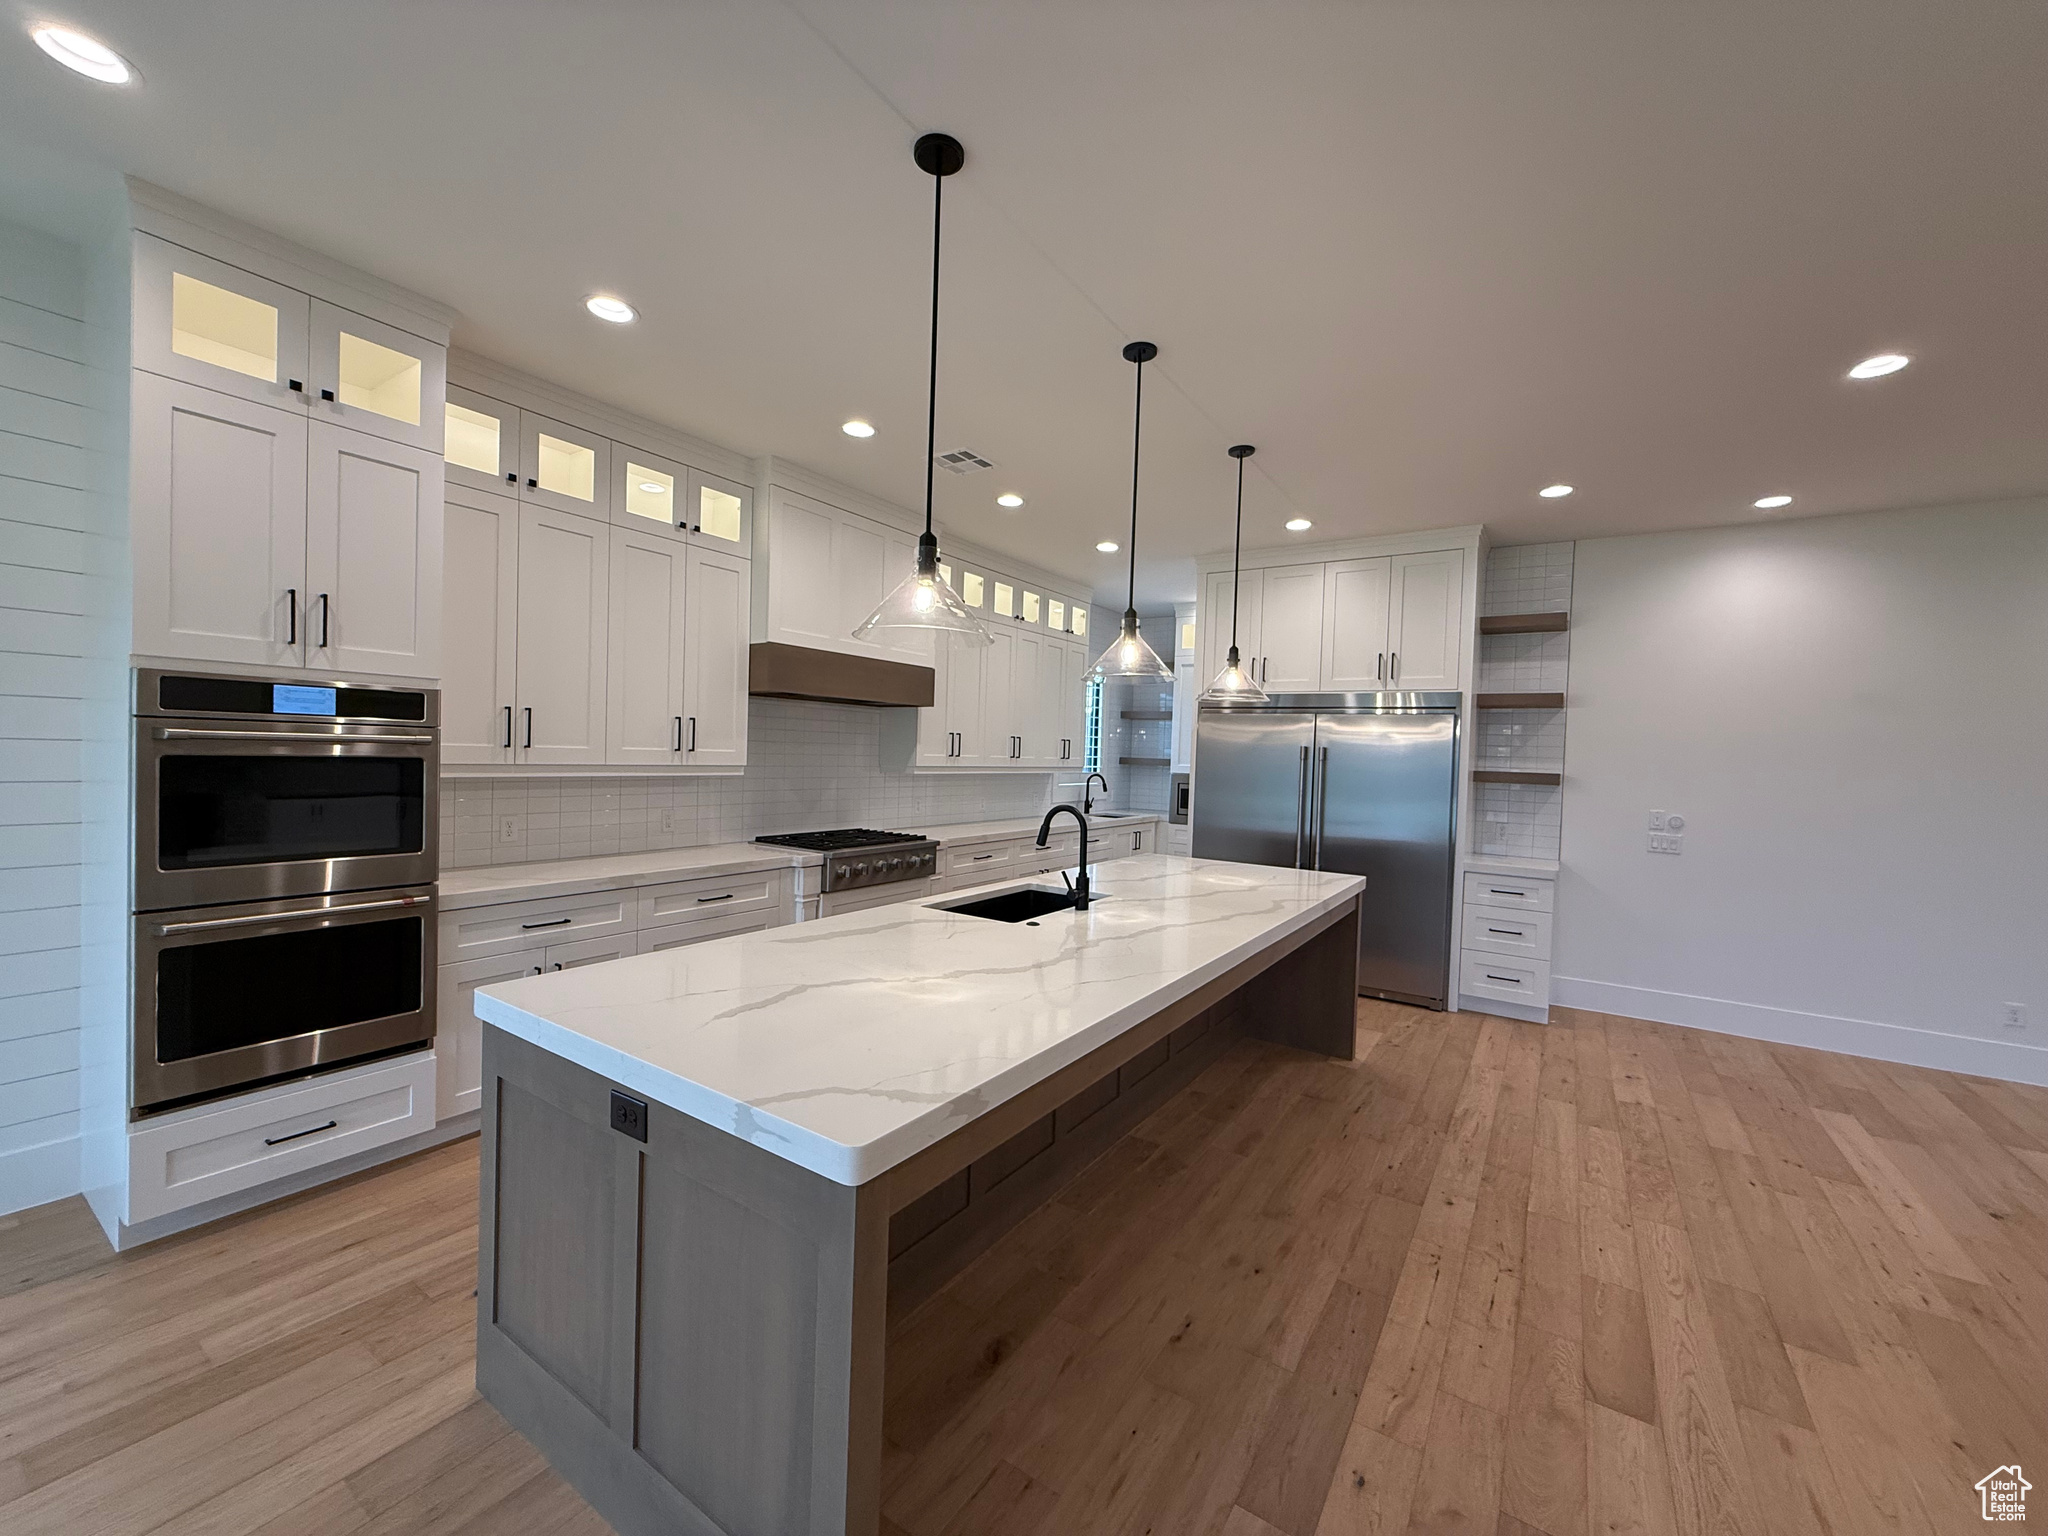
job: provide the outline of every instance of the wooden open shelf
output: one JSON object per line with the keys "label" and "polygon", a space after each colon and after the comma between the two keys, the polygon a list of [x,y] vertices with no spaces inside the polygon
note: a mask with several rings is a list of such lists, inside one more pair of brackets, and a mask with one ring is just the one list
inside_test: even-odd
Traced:
{"label": "wooden open shelf", "polygon": [[1480,769],[1472,771],[1473,782],[1483,783],[1561,786],[1562,775],[1558,772],[1525,771],[1490,769]]}
{"label": "wooden open shelf", "polygon": [[1569,614],[1562,612],[1542,612],[1526,614],[1482,616],[1479,622],[1480,635],[1563,632],[1569,628]]}
{"label": "wooden open shelf", "polygon": [[1174,717],[1170,711],[1142,711],[1126,710],[1121,712],[1121,718],[1127,720],[1150,721],[1169,721]]}
{"label": "wooden open shelf", "polygon": [[1120,765],[1127,766],[1164,767],[1170,766],[1170,759],[1165,757],[1139,757],[1123,756],[1118,759]]}
{"label": "wooden open shelf", "polygon": [[1495,692],[1476,694],[1476,707],[1480,709],[1562,709],[1565,705],[1565,695],[1561,692]]}

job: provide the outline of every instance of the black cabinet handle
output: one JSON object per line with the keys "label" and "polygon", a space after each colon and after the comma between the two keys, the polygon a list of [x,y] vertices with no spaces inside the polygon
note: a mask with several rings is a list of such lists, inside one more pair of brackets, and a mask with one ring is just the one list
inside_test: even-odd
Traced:
{"label": "black cabinet handle", "polygon": [[1492,934],[1499,935],[1521,937],[1525,935],[1523,930],[1506,930],[1493,927],[1489,927],[1487,931]]}
{"label": "black cabinet handle", "polygon": [[1529,895],[1529,891],[1518,889],[1488,888],[1491,894],[1520,897],[1525,897]]}
{"label": "black cabinet handle", "polygon": [[517,484],[518,477],[516,473],[508,471],[505,476],[507,483],[515,485]]}
{"label": "black cabinet handle", "polygon": [[274,1146],[297,1140],[330,1129],[336,1128],[338,1121],[331,1119],[323,1124],[281,1137],[265,1139],[265,1146]]}
{"label": "black cabinet handle", "polygon": [[320,624],[318,648],[324,649],[329,646],[329,596],[324,592],[317,596],[320,607]]}
{"label": "black cabinet handle", "polygon": [[304,386],[302,381],[295,379],[290,379],[287,386],[290,391],[304,393]]}
{"label": "black cabinet handle", "polygon": [[696,723],[694,717],[688,717],[688,740],[687,751],[693,753],[697,750],[696,739]]}
{"label": "black cabinet handle", "polygon": [[513,747],[513,707],[508,705],[504,707],[504,738],[503,747],[508,750]]}
{"label": "black cabinet handle", "polygon": [[530,706],[524,710],[524,749],[531,749],[532,743],[532,722],[533,712]]}
{"label": "black cabinet handle", "polygon": [[320,392],[320,396],[323,402],[331,403],[335,401],[336,397],[333,390],[323,388]]}
{"label": "black cabinet handle", "polygon": [[674,717],[674,724],[675,730],[673,750],[678,753],[683,752],[683,717]]}
{"label": "black cabinet handle", "polygon": [[729,901],[735,899],[736,893],[728,892],[720,895],[695,898],[698,904],[703,904]]}
{"label": "black cabinet handle", "polygon": [[287,645],[297,645],[297,593],[295,588],[287,588],[288,626]]}
{"label": "black cabinet handle", "polygon": [[537,488],[537,479],[529,477],[526,482],[528,488]]}
{"label": "black cabinet handle", "polygon": [[1503,977],[1493,973],[1484,973],[1487,978],[1501,982],[1515,984],[1520,984],[1523,978],[1515,977]]}
{"label": "black cabinet handle", "polygon": [[539,922],[521,924],[522,930],[544,929],[567,925],[574,921],[572,916],[566,916],[556,919]]}

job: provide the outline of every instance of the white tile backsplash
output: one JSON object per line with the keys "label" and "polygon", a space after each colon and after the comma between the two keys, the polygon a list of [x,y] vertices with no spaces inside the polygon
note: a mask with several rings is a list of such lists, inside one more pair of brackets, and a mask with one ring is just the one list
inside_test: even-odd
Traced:
{"label": "white tile backsplash", "polygon": [[440,857],[443,869],[548,860],[739,841],[767,832],[865,826],[916,832],[959,822],[1037,815],[1057,799],[1078,796],[1080,773],[969,774],[886,772],[880,765],[881,709],[757,697],[750,700],[749,763],[742,776],[445,777],[441,786]]}
{"label": "white tile backsplash", "polygon": [[[1563,786],[1481,784],[1474,786],[1472,848],[1482,854],[1556,860],[1561,844]],[[1481,613],[1485,615],[1571,611],[1573,543],[1498,547],[1489,552],[1482,580]],[[1475,714],[1475,767],[1564,772],[1567,712],[1554,710],[1489,710]],[[1570,632],[1481,636],[1475,688],[1480,692],[1568,692]]]}

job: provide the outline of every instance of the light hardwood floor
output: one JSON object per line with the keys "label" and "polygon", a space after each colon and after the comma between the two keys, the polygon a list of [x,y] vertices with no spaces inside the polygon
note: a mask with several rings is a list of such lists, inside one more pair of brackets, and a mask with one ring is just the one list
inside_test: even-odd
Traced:
{"label": "light hardwood floor", "polygon": [[[1361,1004],[1360,1061],[1338,1064],[1242,1043],[893,1330],[889,1367],[888,1536],[1046,1536],[1104,1532],[1246,1536],[1472,1532],[1482,1536],[1838,1536],[1983,1530],[1972,1483],[2004,1462],[2048,1469],[2048,1092],[1583,1013],[1546,1027]],[[0,1221],[0,1531],[81,1533],[603,1532],[603,1526],[472,1391],[475,1176],[473,1140],[125,1257],[107,1256],[76,1201]]]}

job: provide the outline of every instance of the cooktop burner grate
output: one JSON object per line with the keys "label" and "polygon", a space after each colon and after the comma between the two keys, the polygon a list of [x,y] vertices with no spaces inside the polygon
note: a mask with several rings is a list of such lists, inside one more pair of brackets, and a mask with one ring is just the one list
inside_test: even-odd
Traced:
{"label": "cooktop burner grate", "polygon": [[860,828],[801,833],[781,834],[758,836],[756,842],[794,847],[810,851],[831,852],[927,841],[922,833],[907,833]]}

